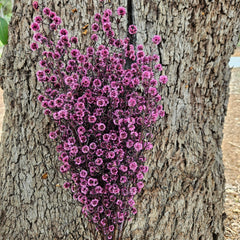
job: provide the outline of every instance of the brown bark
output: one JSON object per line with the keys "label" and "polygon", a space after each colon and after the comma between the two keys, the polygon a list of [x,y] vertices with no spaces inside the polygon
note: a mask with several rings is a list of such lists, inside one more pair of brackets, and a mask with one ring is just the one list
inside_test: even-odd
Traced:
{"label": "brown bark", "polygon": [[[149,156],[149,164],[150,168],[143,193],[138,198],[138,215],[129,225],[125,233],[125,239],[141,239],[218,240],[223,239],[223,221],[224,177],[221,148],[223,124],[227,108],[230,74],[228,62],[238,41],[240,30],[240,0],[227,0],[211,1],[205,0],[183,1],[129,0],[119,5],[128,6],[129,14],[128,22],[137,24],[139,32],[134,42],[144,44],[147,49],[153,35],[160,34],[163,39],[159,51],[164,69],[170,80],[162,93],[167,117],[159,122],[159,135],[153,151]],[[48,132],[53,127],[43,115],[36,98],[42,88],[34,76],[37,55],[30,52],[29,47],[32,33],[29,28],[33,14],[29,1],[16,0],[9,32],[9,44],[5,47],[1,61],[1,85],[4,90],[5,114],[0,153],[1,158],[0,165],[1,172],[0,185],[0,239],[91,239],[86,228],[86,222],[82,223],[80,209],[71,198],[70,194],[57,185],[64,181],[58,173],[58,162],[53,143],[48,140]],[[97,1],[80,2],[75,0],[55,0],[51,6],[62,17],[67,29],[71,30],[72,35],[81,33],[82,26],[90,22],[91,17],[97,10]],[[86,47],[88,35],[82,37],[81,48]],[[44,173],[48,173],[48,179],[41,178]],[[77,8],[78,13],[71,13],[73,8]]]}

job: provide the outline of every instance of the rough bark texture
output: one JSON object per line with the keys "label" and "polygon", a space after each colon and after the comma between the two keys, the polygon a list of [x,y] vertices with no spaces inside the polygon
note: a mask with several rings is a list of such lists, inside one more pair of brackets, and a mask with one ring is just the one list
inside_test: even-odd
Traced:
{"label": "rough bark texture", "polygon": [[[144,239],[155,240],[159,239],[200,240],[223,240],[223,223],[224,177],[221,148],[223,124],[227,108],[230,74],[228,61],[237,43],[240,30],[240,0],[221,0],[217,1],[203,0],[184,1],[128,0],[115,2],[129,8],[128,24],[135,23],[138,27],[139,33],[133,42],[144,44],[147,48],[151,42],[151,37],[156,34],[160,34],[163,40],[159,50],[161,61],[170,80],[162,93],[167,117],[159,123],[160,134],[149,159],[150,170],[146,182],[146,186],[138,200],[138,216],[128,225],[124,239]],[[47,136],[52,126],[44,116],[36,99],[41,87],[34,75],[36,67],[36,54],[30,52],[29,45],[32,34],[29,27],[33,17],[33,12],[30,0],[15,0],[13,15],[9,31],[9,44],[5,47],[1,61],[1,86],[4,90],[4,101],[6,107],[0,153],[1,158],[0,165],[1,172],[0,183],[0,239],[91,239],[86,228],[87,224],[81,220],[80,207],[73,202],[69,193],[57,186],[64,181],[59,175],[57,157],[53,144],[49,141]],[[81,33],[84,25],[90,22],[91,17],[96,10],[98,1],[56,0],[50,4],[62,18],[68,29],[72,31],[72,35]],[[86,46],[89,35],[82,35],[81,49]],[[49,174],[47,179],[41,178],[44,173]],[[76,13],[71,12],[74,8],[78,9]]]}

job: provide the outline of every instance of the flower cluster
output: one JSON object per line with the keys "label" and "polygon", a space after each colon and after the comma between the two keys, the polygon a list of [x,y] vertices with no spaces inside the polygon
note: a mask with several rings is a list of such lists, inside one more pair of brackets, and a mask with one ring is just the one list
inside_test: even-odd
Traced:
{"label": "flower cluster", "polygon": [[[35,17],[31,27],[35,33],[33,37],[34,41],[30,46],[33,51],[44,48],[41,52],[42,58],[39,63],[42,69],[36,72],[37,80],[43,83],[46,92],[37,98],[44,109],[44,113],[56,122],[57,129],[49,134],[50,138],[59,142],[57,149],[61,163],[60,172],[65,173],[70,173],[71,179],[63,184],[65,188],[70,188],[73,193],[73,198],[83,205],[82,212],[90,221],[96,225],[98,231],[111,240],[116,229],[121,230],[132,215],[137,213],[135,206],[134,196],[141,191],[144,185],[143,181],[144,175],[149,169],[145,164],[146,159],[143,154],[146,150],[150,150],[153,146],[151,141],[153,137],[152,129],[159,117],[163,117],[165,113],[160,103],[161,97],[158,91],[159,83],[167,83],[167,77],[159,75],[162,69],[158,55],[147,55],[144,51],[142,44],[135,48],[127,37],[122,39],[117,36],[117,31],[113,27],[112,21],[115,20],[118,26],[126,13],[125,7],[119,7],[115,19],[111,10],[107,9],[95,15],[95,21],[91,27],[92,32],[91,39],[92,43],[83,55],[77,48],[78,38],[70,36],[66,29],[60,28],[61,18],[48,8],[43,8],[43,16]],[[129,34],[136,34],[137,30],[136,26],[132,25],[128,27]],[[43,21],[48,21],[49,31],[48,36],[43,29]],[[160,36],[154,36],[152,42],[157,45],[161,40]],[[58,33],[58,39],[51,39],[51,32]],[[100,37],[103,44],[96,43]],[[39,8],[35,3],[34,8]],[[126,62],[130,62],[129,67]],[[158,80],[154,76],[159,76]]]}

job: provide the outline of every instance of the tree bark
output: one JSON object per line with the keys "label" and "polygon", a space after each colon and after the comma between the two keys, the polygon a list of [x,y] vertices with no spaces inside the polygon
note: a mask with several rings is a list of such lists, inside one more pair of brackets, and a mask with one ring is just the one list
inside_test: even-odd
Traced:
{"label": "tree bark", "polygon": [[[149,49],[152,36],[156,34],[161,35],[163,40],[159,48],[159,52],[164,69],[170,80],[162,92],[166,117],[159,122],[159,134],[153,150],[148,156],[150,169],[143,192],[137,199],[138,212],[137,217],[130,222],[126,230],[124,239],[173,240],[223,240],[223,228],[224,213],[223,207],[224,197],[224,177],[221,147],[224,118],[226,114],[229,91],[230,69],[228,65],[229,59],[237,44],[240,32],[240,0],[198,0],[188,1],[126,0],[113,4],[127,7],[129,16],[127,24],[136,24],[138,28],[137,38],[133,39],[134,44],[142,44]],[[72,199],[70,194],[58,185],[64,182],[58,171],[59,165],[53,143],[48,140],[48,133],[54,126],[45,118],[36,97],[43,90],[35,77],[37,55],[29,50],[32,34],[29,27],[33,17],[32,5],[26,0],[15,0],[13,14],[9,29],[9,43],[4,49],[1,61],[1,86],[4,91],[5,113],[0,152],[1,159],[0,164],[1,173],[0,182],[0,239],[92,239],[87,228],[87,222],[82,219],[80,208]],[[74,35],[81,35],[83,26],[90,23],[94,12],[98,11],[98,1],[55,0],[50,5],[62,18],[66,28]],[[81,36],[81,50],[87,46],[89,34]],[[75,7],[78,12],[71,12]]]}

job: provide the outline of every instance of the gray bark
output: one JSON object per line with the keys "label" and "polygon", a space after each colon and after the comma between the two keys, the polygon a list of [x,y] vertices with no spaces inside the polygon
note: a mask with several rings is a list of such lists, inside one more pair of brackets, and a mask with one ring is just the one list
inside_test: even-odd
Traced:
{"label": "gray bark", "polygon": [[[119,4],[127,7],[131,14],[128,19],[128,23],[135,23],[138,27],[139,33],[134,41],[148,48],[153,35],[160,34],[163,40],[159,49],[164,71],[170,79],[166,87],[162,89],[162,93],[166,117],[159,122],[159,132],[157,140],[148,162],[150,167],[144,190],[138,198],[138,215],[128,226],[124,239],[175,240],[223,240],[223,228],[224,177],[221,147],[224,118],[226,114],[229,90],[230,71],[228,61],[238,41],[240,30],[240,0],[220,0],[216,1],[202,0],[185,1],[129,0]],[[33,11],[29,1],[15,0],[9,31],[9,43],[4,49],[1,61],[1,86],[4,91],[5,113],[0,152],[1,159],[0,164],[1,173],[0,182],[0,239],[90,239],[86,222],[81,219],[80,206],[76,205],[69,193],[57,185],[64,182],[58,171],[59,165],[53,143],[49,141],[47,136],[53,125],[44,116],[36,98],[42,89],[35,77],[37,55],[30,52],[29,47],[32,33],[29,28],[33,15]],[[61,17],[73,35],[81,33],[84,25],[90,23],[93,12],[97,12],[97,1],[56,0],[51,5]],[[88,35],[83,35],[81,45],[82,50],[86,47]],[[41,178],[44,173],[49,174],[47,179]],[[77,8],[77,13],[72,13],[72,8]]]}

